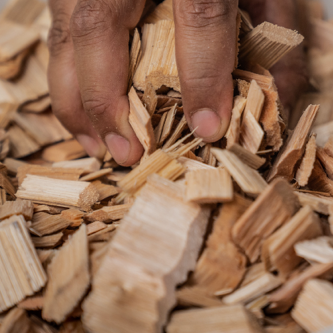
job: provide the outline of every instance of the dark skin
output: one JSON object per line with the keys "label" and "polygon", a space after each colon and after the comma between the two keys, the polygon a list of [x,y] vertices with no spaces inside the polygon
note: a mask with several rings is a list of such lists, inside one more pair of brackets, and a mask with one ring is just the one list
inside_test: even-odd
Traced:
{"label": "dark skin", "polygon": [[[54,113],[84,147],[90,156],[102,157],[105,152],[105,144],[118,164],[129,166],[137,162],[142,157],[143,149],[128,121],[129,105],[127,94],[127,85],[129,54],[128,46],[129,32],[139,22],[146,0],[50,0],[53,19],[53,26],[50,33],[49,42],[50,51],[49,82]],[[208,142],[218,141],[225,133],[229,124],[233,100],[233,91],[232,74],[235,60],[237,0],[173,0],[176,35],[176,56],[182,92],[184,111],[191,129],[197,128],[196,135]],[[291,110],[298,95],[306,85],[306,74],[302,49],[300,46],[272,68],[282,101],[287,111]],[[267,21],[292,29],[297,29],[296,6],[294,0],[240,0],[239,5],[249,12],[255,24]]]}

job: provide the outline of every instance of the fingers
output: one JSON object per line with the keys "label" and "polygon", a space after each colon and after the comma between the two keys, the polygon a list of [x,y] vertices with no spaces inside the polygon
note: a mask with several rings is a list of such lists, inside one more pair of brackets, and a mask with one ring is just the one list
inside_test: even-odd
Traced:
{"label": "fingers", "polygon": [[53,111],[66,128],[75,136],[90,156],[101,158],[105,152],[105,147],[102,141],[98,137],[96,132],[93,128],[88,117],[83,110],[75,69],[74,60],[74,51],[69,29],[70,19],[77,0],[50,0],[50,7],[52,12],[53,22],[48,41],[50,53],[50,60],[48,72],[48,77]]}
{"label": "fingers", "polygon": [[127,85],[129,54],[128,48],[129,36],[129,29],[135,26],[139,20],[144,6],[145,0],[78,0],[71,22],[71,32],[74,44],[76,70],[84,109],[98,133],[105,142],[112,155],[118,163],[127,166],[131,165],[138,161],[143,153],[143,149],[128,121],[129,105],[127,94]]}
{"label": "fingers", "polygon": [[189,125],[192,129],[197,128],[196,135],[203,138],[207,142],[212,142],[221,138],[225,133],[229,125],[233,98],[233,91],[232,72],[234,68],[236,54],[236,20],[238,0],[173,0],[176,35],[176,56],[182,92],[184,109]]}

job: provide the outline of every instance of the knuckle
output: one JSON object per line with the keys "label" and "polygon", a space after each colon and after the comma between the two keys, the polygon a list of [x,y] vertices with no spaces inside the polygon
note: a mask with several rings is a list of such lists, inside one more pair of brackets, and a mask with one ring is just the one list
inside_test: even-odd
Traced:
{"label": "knuckle", "polygon": [[114,4],[112,6],[112,1],[98,0],[80,0],[77,5],[72,16],[71,23],[71,32],[73,37],[75,38],[91,36],[91,37],[95,37],[99,35],[109,28],[113,24],[117,24],[118,22],[119,12]]}
{"label": "knuckle", "polygon": [[235,0],[180,0],[178,10],[180,17],[185,25],[187,25],[191,27],[200,28],[217,22],[221,22],[221,19],[225,18],[227,19],[236,12],[237,4]]}
{"label": "knuckle", "polygon": [[90,118],[93,122],[94,123],[96,123],[100,117],[104,115],[110,107],[109,103],[105,100],[101,98],[96,97],[88,99],[84,100],[83,101],[83,105],[84,109]]}
{"label": "knuckle", "polygon": [[70,43],[71,39],[69,27],[69,18],[67,14],[63,12],[59,12],[55,15],[48,37],[48,46],[51,54],[54,55],[58,53],[61,49],[62,46],[67,44]]}

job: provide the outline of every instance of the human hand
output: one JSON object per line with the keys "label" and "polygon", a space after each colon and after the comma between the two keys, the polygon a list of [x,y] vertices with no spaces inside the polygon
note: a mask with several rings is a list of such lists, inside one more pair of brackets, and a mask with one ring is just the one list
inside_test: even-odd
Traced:
{"label": "human hand", "polygon": [[[129,105],[127,97],[127,85],[129,54],[128,49],[129,31],[137,25],[144,7],[145,0],[49,0],[53,16],[53,25],[49,37],[50,54],[49,79],[51,97],[53,101],[53,110],[62,123],[73,133],[91,156],[102,157],[104,150],[104,141],[117,163],[127,166],[132,165],[140,159],[143,149],[128,122]],[[174,0],[174,11],[176,31],[176,58],[181,84],[184,109],[190,128],[197,128],[196,135],[204,138],[206,142],[212,142],[221,138],[228,128],[233,100],[233,90],[232,73],[235,61],[237,0],[213,0],[209,2],[198,0]],[[260,1],[248,0],[248,4]],[[267,4],[276,0],[266,0]]]}

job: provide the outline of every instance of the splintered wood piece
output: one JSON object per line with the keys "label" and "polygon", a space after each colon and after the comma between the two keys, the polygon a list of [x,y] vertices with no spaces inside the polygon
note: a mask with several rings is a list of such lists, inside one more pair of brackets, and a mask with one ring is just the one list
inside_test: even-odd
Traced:
{"label": "splintered wood piece", "polygon": [[233,74],[238,80],[238,86],[241,91],[240,82],[249,84],[247,88],[246,86],[244,90],[245,95],[242,94],[243,97],[247,97],[247,90],[251,81],[255,79],[265,95],[265,100],[262,112],[260,119],[260,123],[263,127],[266,134],[265,139],[266,145],[272,147],[273,151],[279,151],[279,150],[283,143],[282,136],[282,129],[284,125],[281,122],[281,118],[279,110],[279,105],[280,103],[278,94],[277,89],[274,82],[274,78],[269,75],[261,75],[246,71],[236,69]]}
{"label": "splintered wood piece", "polygon": [[104,227],[103,229],[92,234],[88,236],[88,239],[89,243],[96,242],[106,242],[110,241],[115,234],[116,228],[117,230],[117,225],[111,224],[113,225],[107,225],[105,229]]}
{"label": "splintered wood piece", "polygon": [[329,179],[333,180],[333,157],[326,153],[326,150],[320,147],[319,147],[317,151],[317,156],[319,160],[324,168]]}
{"label": "splintered wood piece", "polygon": [[257,321],[254,316],[241,305],[234,305],[230,306],[224,306],[205,309],[194,309],[179,311],[175,312],[172,316],[169,324],[166,329],[167,333],[198,333],[202,332],[209,333],[234,333],[238,332],[247,333],[264,332]]}
{"label": "splintered wood piece", "polygon": [[52,164],[53,169],[54,168],[61,168],[78,169],[82,169],[84,173],[89,174],[87,173],[92,173],[97,171],[100,170],[102,164],[98,159],[94,157],[89,157],[91,158],[85,158],[76,160],[56,162]]}
{"label": "splintered wood piece", "polygon": [[315,279],[314,279],[307,282],[304,286],[303,290],[300,295],[291,314],[294,320],[308,332],[319,332],[332,327],[333,323],[333,286],[331,282]]}
{"label": "splintered wood piece", "polygon": [[49,276],[49,280],[46,287],[44,305],[42,312],[42,317],[49,321],[54,321],[59,324],[64,321],[67,315],[75,308],[85,293],[89,286],[90,281],[89,268],[89,261],[88,246],[86,226],[83,223],[79,230],[62,246],[53,259],[48,268]]}
{"label": "splintered wood piece", "polygon": [[178,124],[176,128],[170,137],[164,145],[163,148],[164,150],[171,147],[178,139],[183,131],[187,127],[187,123],[185,115],[184,115]]}
{"label": "splintered wood piece", "polygon": [[45,96],[43,97],[42,97],[36,101],[30,102],[22,106],[21,111],[25,112],[36,113],[40,114],[39,113],[43,112],[51,106],[51,100],[50,96]]}
{"label": "splintered wood piece", "polygon": [[104,229],[108,227],[107,226],[105,223],[98,221],[96,221],[92,223],[87,225],[87,234],[88,236]]}
{"label": "splintered wood piece", "polygon": [[270,305],[268,309],[269,313],[284,313],[290,309],[294,304],[300,291],[301,291],[303,285],[309,280],[318,277],[320,277],[328,273],[331,273],[333,269],[333,263],[328,264],[317,264],[309,267],[299,274],[291,278],[285,283],[276,291],[270,295]]}
{"label": "splintered wood piece", "polygon": [[11,156],[15,158],[20,158],[31,154],[36,152],[41,148],[40,145],[24,132],[20,127],[16,125],[11,125],[8,131],[8,134],[10,141]]}
{"label": "splintered wood piece", "polygon": [[218,168],[214,170],[206,170],[204,169],[190,172],[186,174],[186,181],[187,185],[186,194],[186,199],[189,201],[202,204],[225,202],[232,201],[233,197],[233,186],[232,182],[231,177],[227,170],[222,168]]}
{"label": "splintered wood piece", "polygon": [[1,325],[1,333],[15,333],[13,332],[27,333],[31,332],[30,327],[30,321],[25,310],[18,308],[15,307],[7,313],[4,319],[2,320]]}
{"label": "splintered wood piece", "polygon": [[329,215],[329,207],[333,205],[333,198],[325,197],[317,195],[315,195],[307,193],[295,192],[302,206],[306,206],[306,205],[310,206],[313,210],[317,212],[325,215]]}
{"label": "splintered wood piece", "polygon": [[51,178],[55,179],[72,180],[74,181],[79,179],[82,173],[83,173],[83,169],[56,168],[37,165],[27,164],[26,165],[19,167],[17,172],[18,184],[21,185],[25,178],[29,175],[34,175]]}
{"label": "splintered wood piece", "polygon": [[44,149],[42,153],[42,158],[50,162],[56,162],[67,161],[77,159],[86,156],[86,153],[83,147],[75,140],[70,140],[68,141],[62,142],[58,144],[53,145]]}
{"label": "splintered wood piece", "polygon": [[158,101],[157,95],[155,90],[153,86],[150,82],[147,83],[147,87],[145,90],[144,94],[142,98],[142,101],[146,108],[150,116],[151,116],[155,113]]}
{"label": "splintered wood piece", "polygon": [[249,113],[251,113],[254,117],[256,121],[259,121],[262,111],[264,104],[265,99],[265,95],[263,94],[262,90],[258,84],[255,80],[252,80],[247,97],[247,101],[246,106],[244,112],[244,117]]}
{"label": "splintered wood piece", "polygon": [[240,62],[251,62],[256,63],[267,69],[269,69],[285,55],[304,41],[304,37],[295,31],[274,25],[268,22],[264,22],[245,35],[241,40],[241,44],[239,54],[239,58]]}
{"label": "splintered wood piece", "polygon": [[211,152],[212,144],[210,143],[206,143],[204,147],[201,150],[198,157],[202,158],[203,162],[204,163],[209,165],[215,167],[217,161],[215,157]]}
{"label": "splintered wood piece", "polygon": [[311,175],[314,165],[316,157],[317,146],[316,143],[316,135],[312,134],[306,146],[305,153],[300,166],[296,174],[296,179],[297,183],[301,186],[306,186]]}
{"label": "splintered wood piece", "polygon": [[130,103],[130,110],[129,121],[136,135],[143,146],[147,154],[151,154],[156,148],[156,144],[150,116],[149,114],[143,105],[136,92],[134,88],[132,87],[128,95]]}
{"label": "splintered wood piece", "polygon": [[215,168],[215,167],[208,165],[197,160],[195,160],[185,157],[182,156],[177,159],[179,163],[180,163],[186,168],[187,172],[188,172],[205,169],[203,170],[214,170]]}
{"label": "splintered wood piece", "polygon": [[286,278],[292,271],[301,262],[301,258],[295,253],[294,246],[297,242],[318,237],[322,235],[322,231],[319,216],[313,212],[309,206],[305,206],[288,222],[285,224],[265,241],[262,247],[262,260],[264,261],[267,271],[273,271],[277,270],[282,278]]}
{"label": "splintered wood piece", "polygon": [[78,207],[86,211],[90,211],[92,205],[97,202],[99,196],[98,193],[92,184],[85,182],[66,180],[54,179],[32,175],[27,175],[16,195],[18,198],[31,200],[36,203],[47,204],[63,207]]}
{"label": "splintered wood piece", "polygon": [[44,114],[25,113],[16,113],[14,119],[15,122],[30,136],[41,146],[55,143],[59,141],[64,140],[71,139],[72,135],[64,128],[54,114],[50,112],[42,113]]}
{"label": "splintered wood piece", "polygon": [[[147,159],[118,182],[118,186],[124,191],[116,198],[116,203],[120,203],[123,199],[129,195],[132,196],[140,190],[145,183],[149,175],[156,173],[160,175],[164,174],[167,179],[173,180],[179,177],[183,173],[185,172],[185,168],[181,164],[176,161],[172,155],[163,151],[159,149],[150,156]],[[171,165],[173,172],[166,174],[162,171],[168,170]]]}
{"label": "splintered wood piece", "polygon": [[310,262],[321,263],[325,264],[326,263],[333,263],[333,238],[331,237],[324,236],[315,239],[307,240],[295,244],[295,251],[298,256],[303,258]]}
{"label": "splintered wood piece", "polygon": [[223,304],[219,299],[213,296],[207,295],[206,291],[200,288],[194,287],[182,287],[182,288],[176,291],[177,303],[177,305],[185,306],[210,307],[222,306]]}
{"label": "splintered wood piece", "polygon": [[63,210],[61,213],[61,216],[63,219],[71,221],[70,227],[78,227],[82,224],[84,215],[85,215],[83,212],[77,209],[72,208],[72,209]]}
{"label": "splintered wood piece", "polygon": [[23,216],[13,216],[8,219],[0,223],[0,264],[1,268],[0,295],[0,313],[8,309],[22,300],[27,296],[32,295],[39,290],[45,285],[47,278],[45,273],[41,265],[33,245],[26,227],[26,223]]}
{"label": "splintered wood piece", "polygon": [[233,291],[238,285],[244,276],[246,269],[246,258],[240,250],[236,247],[231,238],[231,229],[234,224],[250,205],[250,201],[239,196],[235,195],[233,202],[223,204],[218,217],[214,222],[213,230],[208,239],[204,250],[197,263],[193,276],[193,280],[196,286],[203,288],[208,294],[214,294],[221,290]]}
{"label": "splintered wood piece", "polygon": [[309,179],[308,185],[311,190],[312,190],[329,193],[332,197],[333,195],[333,180],[329,179],[326,174],[323,168],[318,160],[316,160],[314,166],[312,173]]}
{"label": "splintered wood piece", "polygon": [[131,48],[130,55],[130,60],[128,76],[128,91],[130,91],[131,87],[132,87],[134,74],[136,70],[140,56],[141,56],[141,46],[140,33],[139,35],[138,29],[135,29]]}
{"label": "splintered wood piece", "polygon": [[115,195],[119,193],[120,192],[119,188],[116,187],[112,185],[107,185],[98,180],[97,180],[93,182],[92,183],[96,189],[99,195],[99,201],[103,200],[107,198]]}
{"label": "splintered wood piece", "polygon": [[0,21],[0,62],[7,61],[26,49],[37,41],[39,37],[38,33],[35,29],[27,27],[8,21]]}
{"label": "splintered wood piece", "polygon": [[11,181],[7,176],[2,173],[0,173],[0,188],[2,189],[13,198],[15,198],[15,192],[16,190]]}
{"label": "splintered wood piece", "polygon": [[261,145],[262,141],[264,137],[264,131],[254,117],[251,112],[246,113],[248,114],[244,114],[240,132],[240,144],[245,148],[254,154],[257,153]]}
{"label": "splintered wood piece", "polygon": [[90,213],[85,216],[85,220],[88,222],[93,222],[98,221],[106,223],[110,223],[117,220],[121,220],[129,210],[131,208],[132,204],[121,204],[123,205],[108,206],[94,211]]}
{"label": "splintered wood piece", "polygon": [[42,296],[31,296],[33,297],[28,297],[19,303],[18,303],[17,307],[28,311],[35,311],[40,310],[43,308],[44,302],[44,297]]}
{"label": "splintered wood piece", "polygon": [[159,21],[164,20],[168,20],[173,21],[173,9],[172,0],[165,0],[155,8],[155,10],[143,21],[146,23],[156,23]]}
{"label": "splintered wood piece", "polygon": [[40,213],[35,213],[33,217],[32,222],[31,228],[42,236],[52,234],[56,232],[60,231],[66,228],[71,225],[71,221],[64,218],[60,215],[50,215],[46,213],[42,212],[38,212]]}
{"label": "splintered wood piece", "polygon": [[244,192],[250,195],[255,196],[259,194],[267,187],[267,183],[265,181],[258,172],[242,162],[235,154],[227,150],[223,150],[215,148],[210,149],[220,163],[221,162]]}
{"label": "splintered wood piece", "polygon": [[158,144],[160,145],[164,144],[163,143],[171,133],[173,123],[175,119],[177,103],[171,109],[171,110],[163,114],[163,115],[166,114],[166,116],[162,129],[161,133],[158,139]]}
{"label": "splintered wood piece", "polygon": [[247,101],[245,97],[240,96],[236,96],[234,99],[234,103],[230,124],[227,132],[225,136],[227,140],[227,148],[229,148],[234,144],[239,142],[240,131],[242,114],[244,110]]}
{"label": "splintered wood piece", "polygon": [[266,160],[266,159],[252,153],[248,150],[239,145],[239,144],[236,143],[231,146],[227,149],[239,157],[242,161],[243,162],[249,166],[254,169],[258,169],[265,164]]}
{"label": "splintered wood piece", "polygon": [[80,181],[91,181],[100,178],[109,174],[114,170],[111,168],[105,168],[91,173],[80,178]]}
{"label": "splintered wood piece", "polygon": [[172,88],[180,93],[180,84],[175,56],[175,29],[173,21],[162,20],[154,24],[145,24],[142,30],[142,55],[133,79],[134,85],[138,90],[145,91],[148,82],[151,83],[155,90],[157,90],[163,85]]}
{"label": "splintered wood piece", "polygon": [[285,180],[276,180],[265,189],[257,199],[241,217],[236,223],[232,230],[233,241],[243,249],[248,257],[251,263],[254,263],[258,258],[260,254],[262,243],[278,228],[291,218],[299,208],[299,202],[290,185]]}
{"label": "splintered wood piece", "polygon": [[18,199],[14,201],[8,201],[4,203],[4,204],[0,206],[0,220],[3,220],[8,218],[14,215],[23,215],[26,220],[26,221],[30,221],[33,215],[34,211],[34,207],[32,202],[28,200],[24,200]]}
{"label": "splintered wood piece", "polygon": [[147,333],[160,331],[167,319],[168,314],[175,302],[175,287],[186,280],[188,272],[194,269],[196,260],[202,243],[210,212],[209,208],[200,206],[196,204],[185,202],[180,194],[184,191],[181,186],[156,175],[152,175],[136,199],[129,213],[124,217],[115,237],[108,247],[107,253],[93,281],[92,291],[83,305],[83,322],[89,331],[107,332],[110,327],[118,327],[119,332],[131,332],[135,330]]}
{"label": "splintered wood piece", "polygon": [[61,232],[59,232],[59,233],[48,236],[40,237],[31,237],[33,244],[36,248],[53,248],[59,245],[59,244],[63,237],[63,233]]}
{"label": "splintered wood piece", "polygon": [[295,166],[302,156],[306,147],[306,144],[308,137],[310,131],[319,109],[319,105],[310,105],[304,112],[295,129],[291,136],[284,147],[282,148],[271,169],[267,179],[269,182],[278,177],[283,177],[290,181],[294,178]]}
{"label": "splintered wood piece", "polygon": [[47,5],[44,2],[39,0],[9,0],[1,13],[0,17],[2,21],[5,19],[24,25],[28,25],[34,22],[34,21]]}

